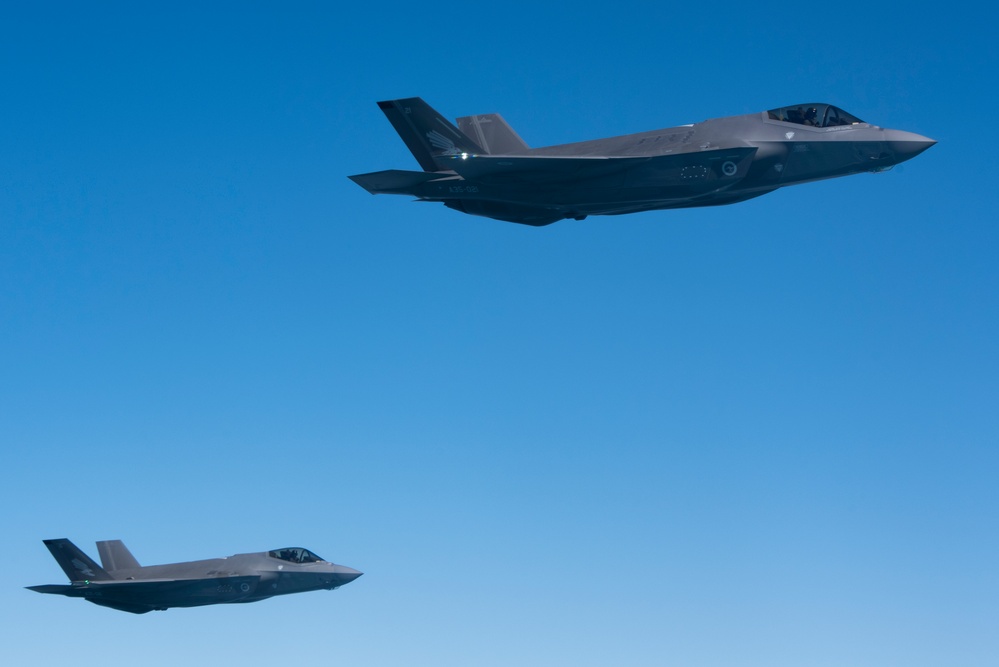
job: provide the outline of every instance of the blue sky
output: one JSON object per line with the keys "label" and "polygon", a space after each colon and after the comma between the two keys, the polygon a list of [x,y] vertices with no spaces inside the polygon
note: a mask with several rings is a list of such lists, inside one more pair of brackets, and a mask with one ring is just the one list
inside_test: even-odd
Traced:
{"label": "blue sky", "polygon": [[[999,651],[999,409],[998,171],[982,132],[996,100],[995,8],[963,14],[878,3],[832,10],[746,3],[730,9],[660,3],[449,5],[390,2],[336,9],[318,4],[135,7],[132,3],[8,8],[0,25],[0,181],[0,411],[2,531],[9,562],[0,598],[7,661],[173,664],[302,662],[379,665],[991,665]],[[794,187],[737,206],[567,221],[536,230],[363,192],[346,175],[416,164],[374,102],[415,94],[449,117],[499,111],[529,144],[538,146],[653,129],[813,100],[832,102],[869,122],[928,135],[940,144],[894,171]],[[40,540],[66,536],[94,555],[94,540],[121,538],[146,565],[301,544],[367,575],[339,591],[135,617],[21,588],[64,579]]]}

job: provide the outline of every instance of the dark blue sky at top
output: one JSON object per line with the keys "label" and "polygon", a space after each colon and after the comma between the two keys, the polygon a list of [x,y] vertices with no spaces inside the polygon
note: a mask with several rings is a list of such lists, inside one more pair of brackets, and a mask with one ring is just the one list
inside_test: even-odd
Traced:
{"label": "dark blue sky at top", "polygon": [[[82,655],[147,664],[300,661],[364,664],[989,665],[996,655],[999,437],[999,290],[996,167],[986,147],[996,80],[995,9],[963,12],[875,3],[856,7],[597,5],[356,5],[74,6],[55,3],[5,10],[0,36],[0,415],[2,530],[10,561],[0,597],[8,660],[80,661]],[[462,215],[441,206],[367,195],[347,174],[417,166],[374,102],[419,94],[447,117],[499,111],[529,144],[539,146],[640,131],[808,101],[829,101],[874,124],[917,132],[940,141],[931,151],[891,171],[793,187],[737,206],[566,221],[540,230]],[[367,574],[340,591],[135,617],[21,588],[64,579],[40,540],[67,536],[95,556],[94,540],[121,538],[144,565],[300,545]]]}

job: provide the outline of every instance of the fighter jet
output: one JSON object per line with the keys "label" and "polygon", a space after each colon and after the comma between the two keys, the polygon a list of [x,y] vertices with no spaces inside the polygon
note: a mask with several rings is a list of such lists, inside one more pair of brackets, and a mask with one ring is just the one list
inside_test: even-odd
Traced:
{"label": "fighter jet", "polygon": [[498,113],[458,118],[456,127],[418,97],[378,103],[424,171],[386,170],[349,177],[369,192],[410,195],[424,201],[436,201],[461,212],[535,226],[547,225],[562,219],[583,219],[590,215],[615,215],[653,210],[720,205],[745,201],[785,186],[858,173],[884,171],[923,152],[936,141],[914,133],[882,128],[865,122],[832,104],[806,103],[642,133],[531,149]]}
{"label": "fighter jet", "polygon": [[96,542],[103,567],[97,564],[68,539],[54,539],[43,541],[72,582],[68,585],[44,585],[27,587],[37,592],[83,598],[95,604],[127,612],[139,614],[176,607],[191,607],[215,604],[253,602],[280,595],[325,589],[333,590],[358,578],[362,573],[354,569],[326,561],[307,549],[295,547],[257,553],[239,554],[223,558],[142,567],[120,540]]}

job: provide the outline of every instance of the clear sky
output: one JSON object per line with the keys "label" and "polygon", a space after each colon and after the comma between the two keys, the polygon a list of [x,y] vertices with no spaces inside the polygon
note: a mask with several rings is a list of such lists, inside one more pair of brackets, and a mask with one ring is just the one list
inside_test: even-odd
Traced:
{"label": "clear sky", "polygon": [[[994,155],[998,13],[992,4],[957,13],[946,5],[742,3],[389,3],[186,4],[22,3],[5,7],[0,25],[0,503],[5,564],[0,602],[5,664],[176,664],[841,666],[995,665],[999,650],[999,173]],[[418,94],[448,117],[498,111],[533,146],[648,130],[808,101],[829,101],[872,123],[931,136],[940,144],[894,171],[794,187],[736,206],[586,219],[533,229],[362,191],[346,175],[417,165],[374,102]],[[296,545],[367,574],[336,592],[135,616],[22,589],[66,580],[40,540],[66,536],[95,556],[94,540],[122,538],[144,565]]]}

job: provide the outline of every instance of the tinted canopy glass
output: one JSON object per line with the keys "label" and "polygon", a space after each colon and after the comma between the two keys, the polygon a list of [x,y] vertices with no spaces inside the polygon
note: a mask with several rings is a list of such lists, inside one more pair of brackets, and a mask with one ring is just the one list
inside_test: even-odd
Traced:
{"label": "tinted canopy glass", "polygon": [[820,103],[808,103],[773,109],[768,112],[769,119],[816,127],[828,127],[849,125],[863,123],[860,119],[834,106]]}
{"label": "tinted canopy glass", "polygon": [[286,548],[282,549],[269,551],[268,555],[274,558],[294,563],[310,563],[323,561],[323,559],[307,549],[301,548]]}

